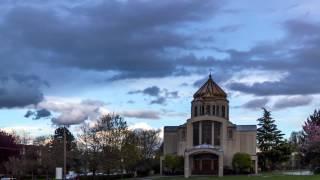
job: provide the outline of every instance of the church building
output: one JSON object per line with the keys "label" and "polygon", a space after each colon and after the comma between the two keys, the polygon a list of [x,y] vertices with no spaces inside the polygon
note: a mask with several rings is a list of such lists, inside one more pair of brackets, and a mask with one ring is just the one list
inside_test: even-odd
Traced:
{"label": "church building", "polygon": [[184,157],[184,174],[186,178],[192,175],[212,175],[223,176],[223,170],[227,167],[232,168],[232,159],[234,154],[238,152],[248,153],[251,157],[253,170],[256,174],[258,161],[256,153],[256,125],[237,125],[232,123],[229,118],[229,102],[227,98],[227,94],[215,83],[210,74],[207,82],[193,95],[193,99],[191,103],[191,117],[183,124],[179,126],[164,126],[163,151],[163,155],[170,154],[176,155]]}

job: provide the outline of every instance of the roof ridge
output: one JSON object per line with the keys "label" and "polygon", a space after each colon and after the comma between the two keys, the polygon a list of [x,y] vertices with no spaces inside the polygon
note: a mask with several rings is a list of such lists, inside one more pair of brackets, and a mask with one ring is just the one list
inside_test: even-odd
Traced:
{"label": "roof ridge", "polygon": [[226,98],[227,96],[227,95],[219,85],[215,82],[213,80],[210,73],[208,80],[198,89],[194,95],[194,98],[201,97],[208,97],[213,96],[222,97]]}

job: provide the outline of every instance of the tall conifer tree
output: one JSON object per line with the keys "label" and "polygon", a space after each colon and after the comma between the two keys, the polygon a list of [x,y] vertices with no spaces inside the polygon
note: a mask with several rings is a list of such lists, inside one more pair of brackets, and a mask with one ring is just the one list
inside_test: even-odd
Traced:
{"label": "tall conifer tree", "polygon": [[282,155],[287,155],[290,151],[286,145],[286,143],[283,139],[283,135],[279,129],[278,129],[274,119],[271,116],[271,112],[264,108],[263,109],[263,117],[262,117],[258,119],[257,140],[258,148],[259,148],[261,152],[259,154],[259,160],[260,164],[264,170],[265,169],[274,168],[275,163],[281,160],[285,160],[286,158],[282,159]]}
{"label": "tall conifer tree", "polygon": [[275,125],[275,121],[271,116],[271,112],[263,108],[264,114],[263,112],[263,117],[262,117],[257,120],[258,122],[257,136],[258,146],[261,151],[267,151],[271,150],[275,147],[280,143],[283,142],[283,135],[280,130],[278,130],[276,123]]}

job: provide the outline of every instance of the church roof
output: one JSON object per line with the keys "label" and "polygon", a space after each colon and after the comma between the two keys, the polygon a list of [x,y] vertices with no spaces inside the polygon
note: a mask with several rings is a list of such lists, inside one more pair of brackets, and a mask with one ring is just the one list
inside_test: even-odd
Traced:
{"label": "church roof", "polygon": [[201,98],[210,97],[221,97],[226,98],[227,96],[227,95],[212,79],[211,75],[210,73],[209,78],[206,83],[202,85],[202,87],[192,96],[195,98],[196,98],[203,97]]}
{"label": "church roof", "polygon": [[257,129],[256,125],[237,125],[236,128],[237,131],[256,131]]}
{"label": "church roof", "polygon": [[164,126],[164,132],[177,132],[179,126]]}

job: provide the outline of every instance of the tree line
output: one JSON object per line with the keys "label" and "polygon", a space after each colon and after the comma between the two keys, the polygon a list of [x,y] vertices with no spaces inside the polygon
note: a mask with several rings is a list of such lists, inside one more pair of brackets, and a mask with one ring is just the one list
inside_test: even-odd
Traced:
{"label": "tree line", "polygon": [[256,121],[258,121],[257,138],[257,144],[259,151],[258,153],[259,165],[262,171],[276,170],[280,170],[285,168],[296,169],[309,169],[318,174],[320,170],[320,110],[314,110],[314,113],[309,116],[305,121],[300,131],[296,132],[292,132],[288,140],[284,138],[284,134],[278,129],[274,119],[271,117],[271,112],[264,108],[263,109],[263,116]]}
{"label": "tree line", "polygon": [[21,145],[17,143],[18,139],[11,134],[0,131],[0,147],[7,147],[6,150],[0,149],[1,153],[0,160],[1,165],[0,171],[21,178],[26,175],[33,176],[41,175],[48,177],[54,176],[56,167],[63,167],[64,132],[66,132],[67,170],[83,174],[84,176],[89,175],[94,177],[98,175],[125,174],[147,175],[151,171],[159,172],[159,159],[161,152],[161,140],[159,136],[160,130],[145,130],[141,129],[129,130],[127,123],[120,115],[109,114],[100,117],[94,124],[83,123],[79,129],[78,133],[75,137],[67,127],[58,127],[55,131],[53,135],[46,137],[38,137],[33,141],[33,145]]}

